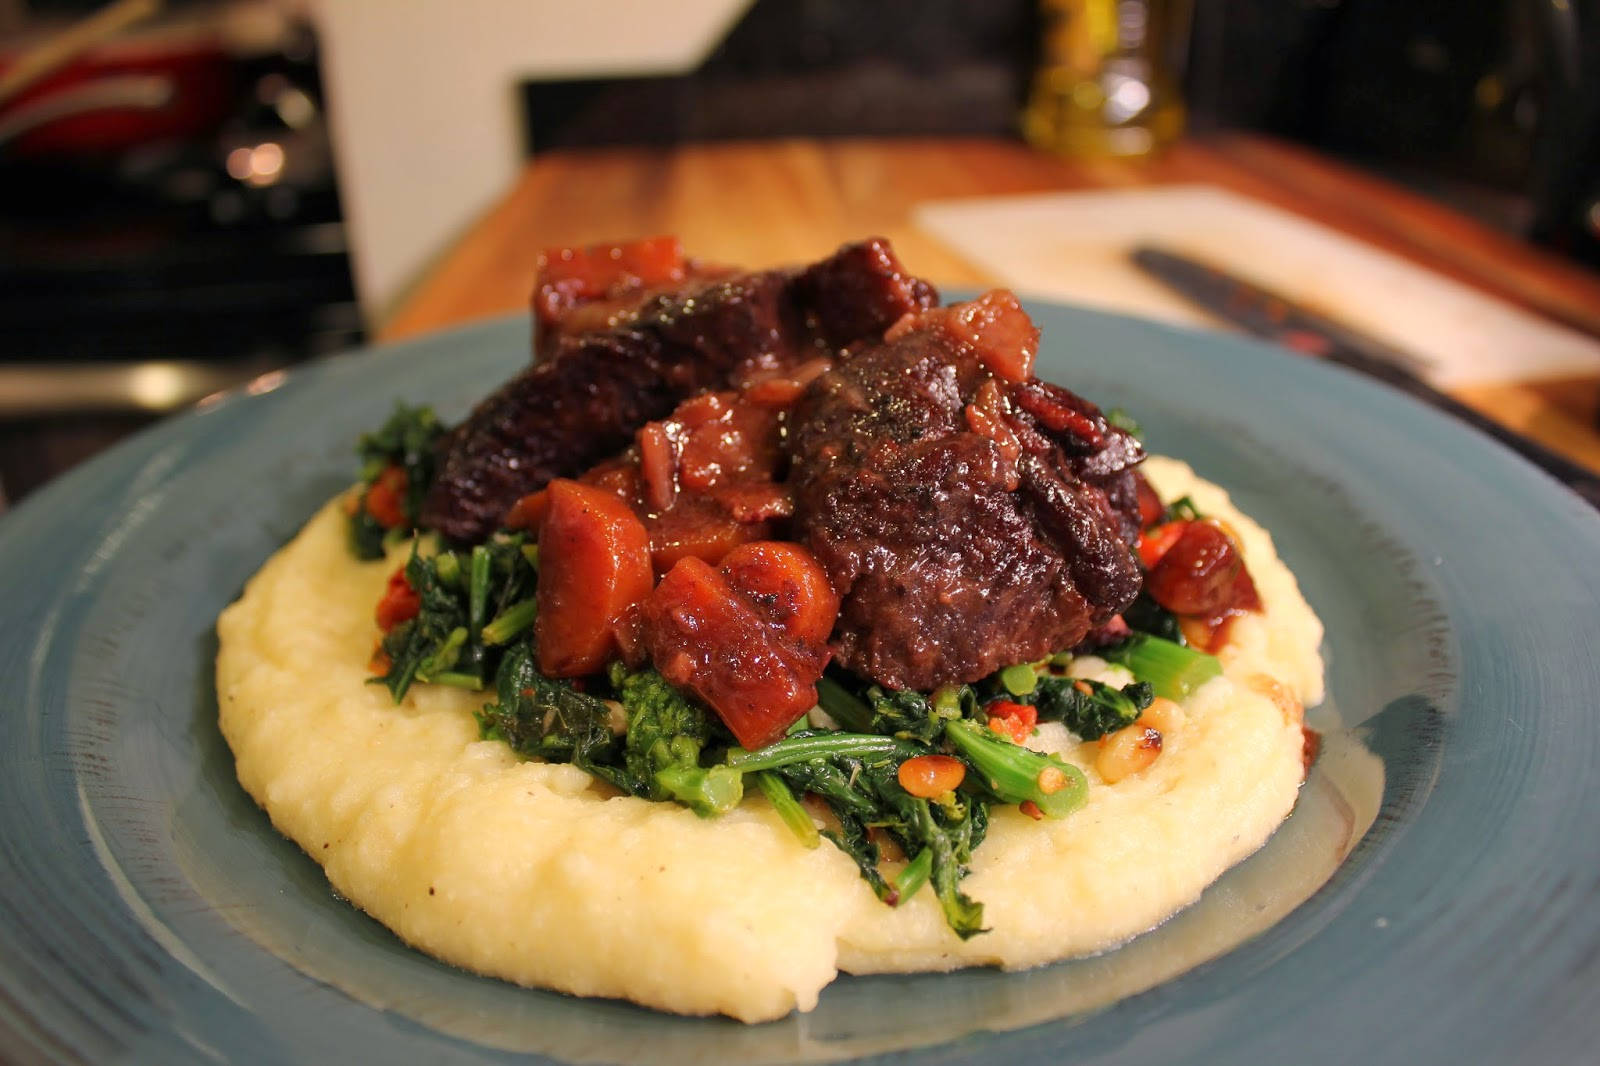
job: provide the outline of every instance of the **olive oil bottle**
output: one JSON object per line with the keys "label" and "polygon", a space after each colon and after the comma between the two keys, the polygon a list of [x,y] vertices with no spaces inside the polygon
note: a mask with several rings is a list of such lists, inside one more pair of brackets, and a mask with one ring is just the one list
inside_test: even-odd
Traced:
{"label": "olive oil bottle", "polygon": [[1023,134],[1031,144],[1044,150],[1081,157],[1138,157],[1150,155],[1175,139],[1183,130],[1185,113],[1178,81],[1187,40],[1191,10],[1190,0],[1040,0],[1043,25],[1041,55],[1022,120]]}

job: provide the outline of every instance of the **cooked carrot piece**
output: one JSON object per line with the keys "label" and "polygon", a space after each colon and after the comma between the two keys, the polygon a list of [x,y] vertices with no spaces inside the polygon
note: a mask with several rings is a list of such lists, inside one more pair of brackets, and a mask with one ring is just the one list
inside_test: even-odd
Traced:
{"label": "cooked carrot piece", "polygon": [[806,548],[791,542],[762,541],[737,546],[722,559],[721,568],[731,586],[755,603],[759,611],[798,640],[811,645],[819,645],[826,641],[837,620],[840,602],[819,562]]}
{"label": "cooked carrot piece", "polygon": [[648,535],[643,525],[623,500],[604,489],[559,478],[547,487],[548,507],[540,528],[540,577],[537,594],[538,614],[535,627],[540,669],[549,676],[574,678],[600,669],[617,651],[616,628],[630,607],[644,600],[651,593],[652,575]]}
{"label": "cooked carrot piece", "polygon": [[540,254],[538,262],[540,284],[568,289],[575,297],[587,299],[602,297],[618,286],[662,284],[683,277],[685,263],[680,243],[675,237],[663,236],[616,244],[548,249]]}
{"label": "cooked carrot piece", "polygon": [[547,490],[541,489],[523,496],[510,508],[502,521],[502,525],[508,529],[537,531],[541,525],[549,503]]}
{"label": "cooked carrot piece", "polygon": [[1138,542],[1138,552],[1142,563],[1147,570],[1152,570],[1183,535],[1191,522],[1181,519],[1148,528],[1141,533]]}
{"label": "cooked carrot piece", "polygon": [[753,606],[731,588],[722,574],[700,559],[688,556],[677,563],[647,600],[642,611],[644,637],[655,667],[670,683],[690,689],[715,710],[743,746],[754,750],[780,738],[787,728],[816,702],[814,683],[821,672],[822,662],[810,662],[798,646],[784,640]]}
{"label": "cooked carrot piece", "polygon": [[380,474],[367,491],[365,502],[366,510],[382,526],[391,529],[409,524],[403,504],[408,485],[407,477],[403,469],[396,465],[388,465]]}
{"label": "cooked carrot piece", "polygon": [[815,684],[828,660],[826,641],[838,615],[839,601],[816,559],[803,546],[784,542],[754,542],[735,547],[724,558],[720,570],[693,556],[680,559],[651,595],[642,609],[644,641],[658,670],[672,683],[692,689],[717,713],[745,748],[757,748],[775,740],[816,702]]}
{"label": "cooked carrot piece", "polygon": [[1203,615],[1225,610],[1232,605],[1234,585],[1243,568],[1243,560],[1235,543],[1222,529],[1208,521],[1186,522],[1183,530],[1151,568],[1145,585],[1149,594],[1159,605],[1178,614]]}

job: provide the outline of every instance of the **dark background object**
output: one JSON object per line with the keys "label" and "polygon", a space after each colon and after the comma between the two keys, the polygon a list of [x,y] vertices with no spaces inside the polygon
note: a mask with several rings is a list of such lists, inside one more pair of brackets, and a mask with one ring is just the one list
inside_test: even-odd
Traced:
{"label": "dark background object", "polygon": [[[95,155],[65,156],[0,148],[0,370],[17,365],[182,360],[237,367],[242,375],[357,343],[365,336],[354,296],[311,31],[299,25],[273,49],[228,57],[224,107],[202,133]],[[1193,129],[1242,128],[1265,131],[1344,157],[1502,228],[1593,266],[1600,266],[1600,0],[1408,0],[1196,0],[1185,89]],[[522,88],[529,150],[784,135],[1013,135],[1037,54],[1038,0],[882,0],[756,0],[699,69],[685,76],[529,82]],[[147,413],[96,418],[80,411],[0,422],[0,478],[14,499]],[[103,0],[28,0],[33,16],[85,15]],[[187,18],[219,5],[195,0],[180,9]]]}
{"label": "dark background object", "polygon": [[[164,77],[166,68],[139,68],[140,59],[168,43],[204,56],[205,79],[175,78],[171,104],[146,113],[114,108],[47,125],[0,142],[0,386],[8,389],[0,422],[0,482],[14,501],[61,470],[193,395],[173,390],[170,398],[130,395],[118,409],[84,410],[36,383],[50,367],[76,372],[88,364],[130,368],[150,361],[191,363],[199,381],[240,380],[311,356],[343,349],[363,340],[321,98],[315,39],[308,26],[285,21],[280,38],[233,49],[220,30],[210,53],[193,42],[208,40],[207,6],[186,8],[170,23],[144,24],[36,85],[33,98],[110,78]],[[99,4],[34,3],[33,14],[79,14]],[[0,120],[29,103],[26,98],[0,110]],[[32,383],[24,396],[17,382],[24,375]]]}
{"label": "dark background object", "polygon": [[[1408,0],[1196,0],[1185,89],[1193,129],[1244,128],[1267,132],[1336,154],[1484,220],[1592,265],[1600,266],[1600,0]],[[699,68],[681,77],[530,81],[522,87],[530,152],[598,145],[654,144],[778,135],[1013,134],[1036,52],[1039,21],[1036,0],[853,3],[848,0],[758,0]]]}
{"label": "dark background object", "polygon": [[1200,0],[1197,6],[1188,89],[1194,128],[1241,127],[1270,132],[1344,157],[1502,228],[1593,266],[1600,266],[1600,0],[1495,0],[1466,4],[1445,0]]}
{"label": "dark background object", "polygon": [[523,87],[528,138],[532,150],[622,144],[651,144],[793,135],[933,135],[1011,133],[1032,63],[1037,15],[1031,0],[973,3],[963,0],[757,0],[696,71],[682,77],[608,78],[529,82]]}

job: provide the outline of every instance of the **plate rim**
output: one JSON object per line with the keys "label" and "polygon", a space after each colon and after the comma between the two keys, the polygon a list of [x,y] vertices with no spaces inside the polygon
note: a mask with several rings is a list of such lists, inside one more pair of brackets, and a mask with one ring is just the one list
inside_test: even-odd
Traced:
{"label": "plate rim", "polygon": [[[240,388],[209,407],[167,420],[106,452],[26,498],[0,519],[0,572],[6,571],[8,549],[38,528],[56,521],[89,486],[141,465],[168,445],[193,435],[202,418],[215,417],[219,423],[231,413],[283,402],[297,391],[322,389],[342,374],[367,370],[366,363],[400,352],[437,349],[482,336],[494,338],[526,325],[524,315],[505,315],[405,340],[366,347],[290,370],[277,392],[253,395]],[[1369,396],[1380,396],[1379,405],[1398,404],[1397,410],[1421,419],[1421,425],[1449,438],[1460,432],[1490,448],[1481,454],[1497,455],[1501,472],[1520,469],[1517,480],[1549,513],[1565,515],[1574,524],[1568,527],[1591,544],[1600,544],[1600,517],[1574,494],[1504,446],[1402,394],[1386,390],[1339,367],[1311,364],[1306,368],[1314,375],[1321,373],[1347,376]],[[1138,318],[1047,301],[1024,300],[1030,310],[1041,307],[1120,322],[1178,338],[1179,343],[1198,336],[1228,346],[1243,346],[1282,360],[1285,356],[1270,346],[1228,335],[1213,335]],[[1011,1034],[987,1034],[1002,1044],[1016,1043],[1018,1052],[1032,1053],[1030,1029]],[[8,973],[0,963],[0,978]],[[1047,1028],[1057,1023],[1044,1023],[1036,1028]]]}

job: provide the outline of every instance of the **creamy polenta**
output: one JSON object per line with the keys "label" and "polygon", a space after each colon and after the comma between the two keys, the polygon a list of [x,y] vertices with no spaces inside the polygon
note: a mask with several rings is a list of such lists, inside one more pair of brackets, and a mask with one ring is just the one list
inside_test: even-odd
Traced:
{"label": "creamy polenta", "polygon": [[[811,1007],[837,973],[954,969],[975,964],[1020,968],[1107,949],[1159,924],[1265,841],[1293,807],[1302,776],[1301,706],[1322,698],[1321,626],[1263,530],[1181,463],[1151,457],[1143,471],[1165,500],[1187,494],[1235,532],[1265,609],[1236,621],[1221,656],[1226,671],[1188,699],[1155,764],[1110,786],[1094,771],[1096,744],[1079,744],[1058,725],[1044,725],[1030,746],[1059,752],[1087,772],[1087,805],[1062,820],[1035,821],[999,805],[962,889],[983,904],[987,932],[962,942],[949,930],[930,889],[894,910],[877,900],[848,856],[828,845],[807,851],[754,791],[736,811],[708,821],[679,806],[619,795],[575,767],[522,761],[504,743],[481,741],[474,715],[486,694],[417,685],[397,707],[384,688],[365,683],[376,633],[371,610],[405,549],[380,562],[357,563],[346,552],[343,514],[331,503],[261,570],[219,620],[218,692],[221,728],[236,757],[239,780],[281,830],[321,864],[334,888],[417,948],[461,967],[524,984],[584,995],[618,997],[669,1011],[761,1021]],[[1120,684],[1130,679],[1120,668],[1084,657],[1075,671]]]}

